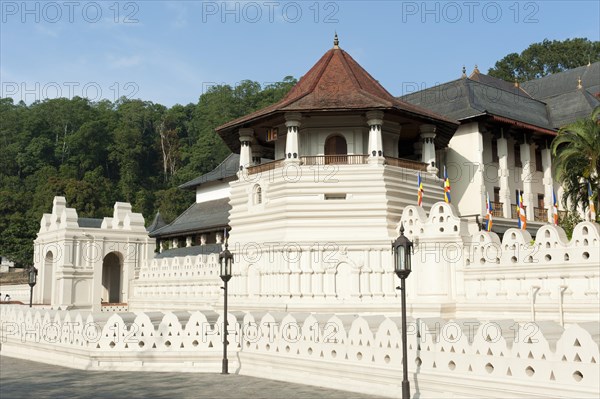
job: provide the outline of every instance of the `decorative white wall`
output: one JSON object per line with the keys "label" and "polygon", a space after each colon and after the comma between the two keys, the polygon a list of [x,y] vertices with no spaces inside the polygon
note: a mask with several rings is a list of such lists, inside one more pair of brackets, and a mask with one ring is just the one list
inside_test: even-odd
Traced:
{"label": "decorative white wall", "polygon": [[[419,318],[409,320],[407,328],[409,377],[413,396],[424,398],[455,397],[533,397],[596,398],[600,387],[598,377],[600,372],[599,327],[597,323],[574,324],[564,329],[556,323],[517,323],[512,320],[491,320]],[[2,355],[86,369],[154,371],[216,372],[220,370],[222,316],[214,312],[136,313],[107,314],[64,311],[31,310],[23,306],[0,306]],[[402,351],[400,318],[379,315],[363,316],[349,314],[331,315],[272,313],[235,313],[227,315],[230,326],[230,371],[242,374],[372,394],[399,397],[402,371]]]}
{"label": "decorative white wall", "polygon": [[0,285],[0,301],[3,301],[7,293],[10,297],[11,301],[20,301],[24,303],[29,303],[30,292],[30,288],[28,284],[13,284],[11,285]]}
{"label": "decorative white wall", "polygon": [[[400,224],[404,224],[406,236],[414,241],[413,271],[407,282],[408,310],[413,317],[476,318],[510,318],[521,322],[549,320],[562,324],[595,321],[600,311],[599,289],[600,281],[600,225],[584,221],[574,229],[572,241],[568,241],[561,227],[545,225],[537,232],[535,241],[526,230],[509,229],[501,240],[495,233],[481,232],[470,234],[467,223],[458,217],[454,206],[441,202],[431,204],[429,214],[424,207],[404,206],[399,222],[389,226],[385,205],[376,205],[373,215],[381,215],[377,222],[361,225],[361,219],[349,217],[347,226],[334,221],[325,208],[332,202],[331,209],[351,215],[354,208],[363,204],[359,197],[369,192],[357,191],[356,201],[337,201],[317,200],[309,205],[291,204],[273,185],[265,184],[264,210],[252,210],[247,193],[234,188],[234,202],[248,210],[233,223],[230,246],[235,258],[233,277],[230,283],[230,307],[237,311],[266,311],[321,312],[399,315],[400,295],[396,288],[399,282],[393,271],[390,243],[398,234]],[[119,249],[129,257],[124,261],[123,305],[113,305],[103,310],[119,311],[210,310],[220,309],[222,297],[217,254],[151,259],[153,243],[139,225],[132,230],[112,228],[124,205],[117,204],[116,217],[104,220],[102,229],[52,228],[44,222],[37,242],[36,253],[40,262],[40,277],[33,303],[46,303],[55,308],[76,308],[100,310],[100,301],[92,302],[90,298],[102,297],[102,264],[107,254]],[[302,213],[309,212],[313,215],[310,221],[284,221],[273,216],[280,207]],[[54,272],[40,256],[54,251],[62,254],[61,263],[53,260]],[[51,217],[69,221],[68,212],[55,210]],[[54,301],[44,301],[48,286],[53,287]],[[340,185],[346,173],[353,174],[352,164],[348,170],[340,170]],[[374,171],[384,170],[384,181],[394,178],[385,174],[385,167],[375,166]]]}

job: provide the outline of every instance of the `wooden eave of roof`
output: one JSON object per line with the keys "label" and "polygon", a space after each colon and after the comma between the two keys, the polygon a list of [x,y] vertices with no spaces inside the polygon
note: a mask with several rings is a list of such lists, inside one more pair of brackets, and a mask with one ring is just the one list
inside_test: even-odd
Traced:
{"label": "wooden eave of roof", "polygon": [[545,135],[556,136],[557,132],[556,131],[544,128],[530,124],[514,120],[514,119],[499,116],[491,114],[489,114],[489,118],[497,122],[505,123],[521,128],[531,130],[535,132],[541,133]]}

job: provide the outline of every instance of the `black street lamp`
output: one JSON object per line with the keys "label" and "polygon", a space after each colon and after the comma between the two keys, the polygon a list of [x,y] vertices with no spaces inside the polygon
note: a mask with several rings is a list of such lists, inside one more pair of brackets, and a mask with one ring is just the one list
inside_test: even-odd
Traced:
{"label": "black street lamp", "polygon": [[402,301],[402,337],[403,359],[403,370],[402,393],[402,399],[410,399],[410,389],[408,377],[407,331],[406,312],[406,297],[405,280],[411,272],[411,259],[413,251],[413,244],[409,239],[404,236],[404,227],[401,223],[400,232],[400,236],[392,244],[392,251],[395,267],[395,273],[401,280],[401,285],[399,288],[402,293],[401,297]]}
{"label": "black street lamp", "polygon": [[228,334],[227,305],[228,287],[227,285],[232,276],[232,272],[233,256],[229,250],[227,240],[225,240],[225,249],[219,254],[220,276],[225,285],[221,288],[224,290],[224,300],[223,347],[222,374],[228,374],[227,344],[228,344],[227,338]]}
{"label": "black street lamp", "polygon": [[32,307],[32,303],[33,289],[36,284],[37,280],[37,276],[38,272],[37,267],[36,269],[34,265],[29,268],[28,278],[29,278],[28,282],[30,287],[30,301],[29,305],[30,309]]}

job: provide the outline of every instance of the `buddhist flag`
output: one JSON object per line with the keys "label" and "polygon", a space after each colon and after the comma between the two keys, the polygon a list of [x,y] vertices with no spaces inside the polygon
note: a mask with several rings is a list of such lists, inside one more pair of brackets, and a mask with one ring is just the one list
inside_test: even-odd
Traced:
{"label": "buddhist flag", "polygon": [[424,193],[423,185],[420,172],[418,174],[418,206],[422,206],[423,195]]}
{"label": "buddhist flag", "polygon": [[485,223],[485,227],[488,232],[492,230],[493,219],[492,210],[492,204],[489,197],[489,193],[486,193],[487,198],[486,201],[486,210]]}
{"label": "buddhist flag", "polygon": [[553,221],[554,225],[558,225],[559,216],[558,215],[558,202],[557,200],[555,191],[553,190],[553,214]]}
{"label": "buddhist flag", "polygon": [[588,179],[588,190],[589,210],[590,220],[595,222],[596,217],[595,204],[593,198],[593,193],[590,182]]}
{"label": "buddhist flag", "polygon": [[447,173],[445,165],[444,167],[444,199],[446,203],[451,203],[450,190],[451,190],[450,183]]}
{"label": "buddhist flag", "polygon": [[526,212],[523,201],[522,193],[519,190],[518,203],[518,225],[520,229],[525,230],[527,225]]}

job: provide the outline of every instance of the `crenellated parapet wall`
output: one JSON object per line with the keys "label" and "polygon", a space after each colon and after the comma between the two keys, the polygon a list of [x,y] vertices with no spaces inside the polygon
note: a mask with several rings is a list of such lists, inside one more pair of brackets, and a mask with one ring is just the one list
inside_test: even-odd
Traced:
{"label": "crenellated parapet wall", "polygon": [[590,320],[589,316],[600,313],[599,299],[600,279],[600,227],[596,223],[582,222],[574,229],[572,239],[568,240],[562,228],[551,225],[545,225],[539,229],[534,241],[527,232],[511,228],[505,233],[501,243],[496,233],[481,232],[472,239],[469,256],[465,261],[464,277],[465,281],[465,296],[468,302],[483,300],[491,306],[503,303],[506,312],[519,309],[521,313],[529,311],[530,319],[551,319],[563,321],[579,321]]}
{"label": "crenellated parapet wall", "polygon": [[521,320],[554,320],[561,323],[595,321],[600,310],[598,291],[600,283],[600,225],[590,222],[582,222],[575,227],[570,241],[562,228],[549,224],[542,226],[533,239],[529,232],[513,228],[506,231],[501,239],[496,233],[483,231],[468,235],[466,226],[450,205],[441,202],[434,205],[428,214],[421,207],[409,206],[404,210],[401,221],[405,228],[405,234],[415,243],[415,254],[413,258],[413,274],[409,277],[413,285],[412,296],[423,301],[446,301],[454,310],[454,317],[511,317]]}
{"label": "crenellated parapet wall", "polygon": [[140,269],[138,278],[133,282],[133,296],[129,303],[129,310],[163,310],[167,308],[171,310],[202,309],[212,309],[220,299],[222,282],[219,276],[218,254],[200,254],[202,255],[154,259],[144,264]]}
{"label": "crenellated parapet wall", "polygon": [[[441,319],[410,319],[407,327],[409,376],[412,392],[422,398],[453,397],[597,397],[600,386],[597,377],[600,372],[599,327],[597,323],[570,325],[565,329],[553,322],[518,323],[513,320]],[[220,372],[222,343],[222,315],[214,312],[144,312],[112,314],[66,311],[33,310],[22,306],[7,305],[0,307],[2,351],[4,355],[85,369]],[[228,315],[230,371],[247,375],[382,395],[399,398],[402,369],[401,320],[396,317],[273,312],[262,313],[233,313]]]}
{"label": "crenellated parapet wall", "polygon": [[[534,320],[550,320],[564,324],[596,320],[600,309],[599,301],[600,227],[596,223],[584,222],[577,225],[570,241],[560,227],[546,225],[539,229],[534,240],[527,231],[508,229],[501,239],[497,234],[481,231],[471,235],[472,226],[458,216],[453,205],[438,201],[429,210],[411,205],[404,207],[400,220],[383,236],[346,228],[338,238],[339,227],[331,226],[328,240],[285,241],[283,237],[269,242],[261,235],[253,234],[256,241],[244,242],[237,239],[233,229],[229,247],[235,258],[233,277],[229,283],[231,309],[237,311],[274,311],[351,313],[399,315],[400,298],[389,243],[398,236],[401,223],[405,228],[405,234],[414,242],[413,271],[407,282],[408,312],[415,317],[437,317],[512,318],[519,321]],[[212,310],[221,306],[222,297],[217,254],[209,253],[192,256],[167,256],[151,252],[154,242],[140,226],[139,218],[127,204],[116,204],[113,217],[104,219],[95,227],[85,226],[89,221],[79,219],[80,227],[67,226],[76,219],[76,212],[65,205],[63,199],[56,197],[52,214],[44,216],[36,248],[41,276],[34,302],[50,304],[55,308],[72,308],[100,310],[100,300],[112,303],[106,310],[128,309],[138,311],[163,310]],[[121,265],[121,284],[111,283],[112,279],[103,277],[115,263]],[[324,237],[330,226],[324,224],[317,237]],[[110,297],[111,286],[118,286],[117,296]],[[54,281],[58,287],[49,290],[47,281]]]}

